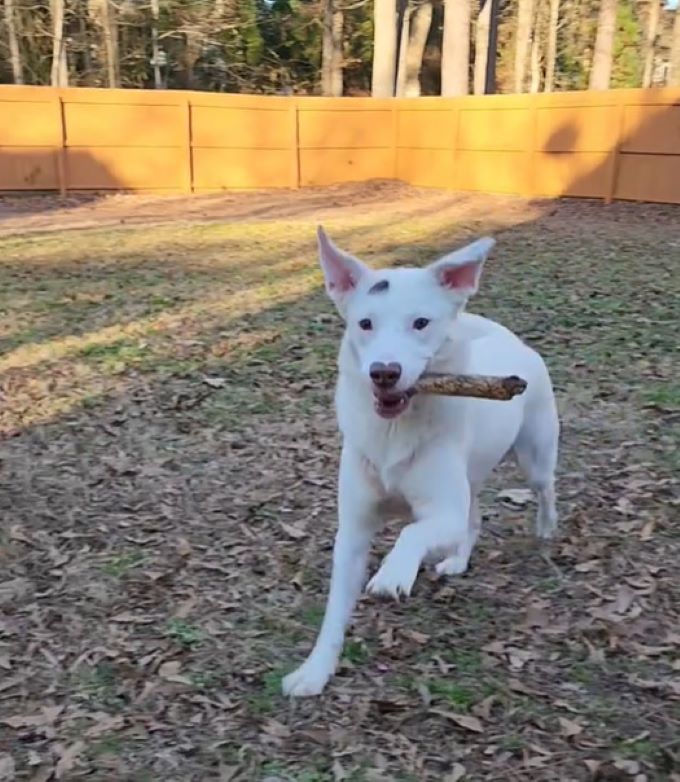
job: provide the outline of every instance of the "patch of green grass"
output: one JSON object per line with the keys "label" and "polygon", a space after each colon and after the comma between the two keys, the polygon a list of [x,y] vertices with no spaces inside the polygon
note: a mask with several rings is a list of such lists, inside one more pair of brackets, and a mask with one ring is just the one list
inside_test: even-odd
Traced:
{"label": "patch of green grass", "polygon": [[95,758],[102,755],[111,754],[117,755],[122,753],[124,749],[124,742],[120,737],[113,735],[104,735],[88,745],[88,752],[91,757]]}
{"label": "patch of green grass", "polygon": [[143,364],[149,357],[149,348],[145,343],[133,342],[126,340],[120,340],[112,343],[88,345],[81,349],[78,355],[83,359],[93,362],[104,372],[110,374],[117,374],[125,371],[128,367]]}
{"label": "patch of green grass", "polygon": [[477,692],[470,688],[461,684],[443,679],[432,679],[424,681],[424,683],[431,694],[435,699],[443,701],[456,710],[464,712],[469,710],[472,705],[479,699]]}
{"label": "patch of green grass", "polygon": [[659,385],[645,390],[642,396],[644,401],[647,405],[661,408],[667,410],[676,410],[680,409],[680,385],[668,383],[670,384]]}
{"label": "patch of green grass", "polygon": [[314,628],[320,627],[323,619],[325,610],[323,605],[318,605],[316,606],[312,606],[306,609],[302,613],[302,620],[305,624]]}
{"label": "patch of green grass", "polygon": [[638,739],[631,741],[624,741],[618,742],[615,746],[615,753],[633,759],[651,761],[656,759],[661,754],[661,749],[658,744],[651,740],[647,739]]}
{"label": "patch of green grass", "polygon": [[118,678],[114,668],[109,661],[101,661],[93,667],[81,668],[74,673],[73,680],[74,686],[84,698],[112,710],[118,710],[124,705],[117,693]]}
{"label": "patch of green grass", "polygon": [[470,649],[453,648],[445,650],[441,655],[444,660],[455,665],[457,672],[463,674],[476,674],[482,669],[482,657],[480,651]]}
{"label": "patch of green grass", "polygon": [[363,641],[357,640],[350,640],[345,643],[342,654],[342,658],[354,665],[360,665],[365,663],[369,657],[369,650]]}
{"label": "patch of green grass", "polygon": [[166,634],[180,645],[186,648],[193,648],[202,643],[205,638],[205,633],[198,627],[188,623],[182,619],[173,618],[168,623]]}
{"label": "patch of green grass", "polygon": [[147,560],[147,556],[144,552],[134,551],[129,551],[113,557],[103,564],[101,568],[104,573],[112,577],[119,578],[126,574],[129,571],[144,564]]}

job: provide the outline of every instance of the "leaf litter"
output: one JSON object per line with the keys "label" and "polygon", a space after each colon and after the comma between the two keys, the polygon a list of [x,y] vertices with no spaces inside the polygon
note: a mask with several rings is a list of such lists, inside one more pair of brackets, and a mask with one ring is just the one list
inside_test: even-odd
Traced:
{"label": "leaf litter", "polygon": [[[677,779],[680,772],[680,616],[676,399],[674,364],[678,250],[672,238],[679,211],[671,207],[535,202],[511,198],[439,193],[378,183],[293,194],[212,198],[201,213],[195,202],[180,199],[163,214],[145,205],[147,225],[119,227],[110,217],[136,200],[108,202],[100,225],[42,225],[40,213],[11,218],[41,231],[45,239],[1,238],[4,309],[0,461],[5,532],[0,534],[0,778],[28,779],[294,780],[448,780]],[[545,550],[530,535],[534,503],[511,464],[503,467],[484,497],[485,528],[466,577],[441,581],[425,570],[410,600],[398,606],[361,598],[338,674],[320,699],[289,703],[280,696],[280,678],[309,652],[323,612],[335,522],[335,485],[339,443],[332,414],[334,363],[340,326],[321,292],[312,229],[322,218],[340,244],[374,262],[419,263],[484,230],[499,233],[499,260],[489,264],[482,293],[472,309],[500,319],[544,352],[553,373],[563,424],[560,488],[561,535]],[[377,542],[372,568],[395,538],[392,525]],[[193,212],[181,225],[172,220],[189,203]],[[258,216],[264,202],[278,219]],[[657,258],[653,276],[642,258]]]}

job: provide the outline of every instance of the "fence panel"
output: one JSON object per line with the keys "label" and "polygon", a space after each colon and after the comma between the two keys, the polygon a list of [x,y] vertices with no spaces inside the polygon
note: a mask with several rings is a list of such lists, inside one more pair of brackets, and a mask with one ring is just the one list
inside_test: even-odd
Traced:
{"label": "fence panel", "polygon": [[418,186],[542,196],[580,196],[680,203],[680,89],[626,90],[525,95],[400,99],[276,97],[165,91],[0,86],[0,191],[83,190],[148,190],[166,192],[205,192],[224,189],[310,186],[393,177]]}

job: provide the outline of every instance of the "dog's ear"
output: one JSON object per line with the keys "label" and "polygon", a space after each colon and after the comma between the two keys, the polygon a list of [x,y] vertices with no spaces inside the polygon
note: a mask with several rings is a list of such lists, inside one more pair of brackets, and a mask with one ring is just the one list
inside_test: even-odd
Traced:
{"label": "dog's ear", "polygon": [[369,273],[369,269],[357,259],[337,248],[324,231],[323,227],[319,226],[317,230],[320,264],[324,274],[326,291],[338,308],[342,312],[349,297],[356,288],[362,276]]}
{"label": "dog's ear", "polygon": [[491,237],[484,237],[458,250],[451,252],[434,263],[427,267],[436,277],[440,285],[466,299],[477,292],[483,264],[496,242]]}

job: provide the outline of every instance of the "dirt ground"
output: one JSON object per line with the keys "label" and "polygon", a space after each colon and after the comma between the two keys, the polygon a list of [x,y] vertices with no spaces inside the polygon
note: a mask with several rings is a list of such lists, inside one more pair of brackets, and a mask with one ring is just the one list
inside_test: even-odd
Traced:
{"label": "dirt ground", "polygon": [[[680,541],[678,503],[680,393],[677,354],[680,307],[680,207],[543,201],[419,190],[387,181],[322,189],[180,198],[141,196],[0,198],[0,780],[339,782],[447,780],[680,780]],[[500,241],[471,310],[499,319],[544,352],[553,375],[564,425],[559,477],[561,536],[546,548],[530,537],[533,508],[513,467],[502,466],[484,498],[485,527],[468,575],[442,580],[422,571],[412,598],[399,604],[363,598],[354,617],[338,674],[322,698],[291,702],[280,696],[280,679],[307,655],[322,617],[335,522],[335,483],[339,445],[331,403],[340,322],[322,292],[313,235],[318,221],[343,246],[373,264],[420,264],[484,231]],[[372,571],[399,529],[393,524],[376,543]]]}

